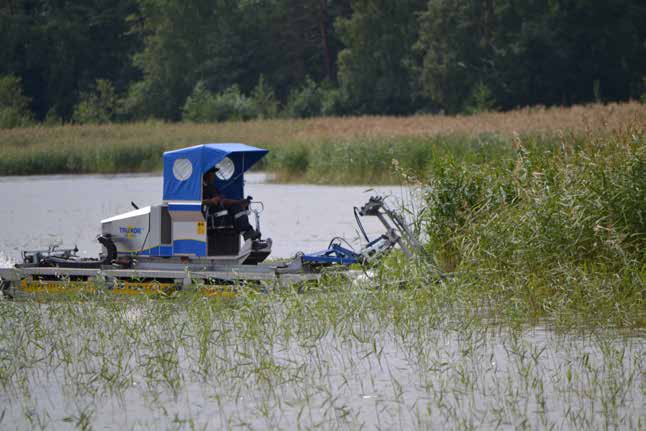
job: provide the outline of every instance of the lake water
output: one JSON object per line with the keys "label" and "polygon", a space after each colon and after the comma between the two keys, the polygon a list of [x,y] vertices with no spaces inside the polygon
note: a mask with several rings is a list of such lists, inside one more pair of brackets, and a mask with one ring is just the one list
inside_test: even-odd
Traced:
{"label": "lake water", "polygon": [[[541,326],[509,331],[504,326],[460,318],[457,309],[447,318],[428,319],[414,311],[405,319],[395,320],[377,310],[388,305],[373,301],[371,291],[355,291],[348,294],[278,294],[273,301],[219,303],[214,301],[101,301],[18,302],[0,301],[0,429],[23,430],[46,429],[146,430],[285,429],[359,430],[468,429],[642,429],[646,419],[646,343],[642,333],[627,336],[611,329],[588,333],[558,333]],[[410,312],[415,306],[391,296],[399,311]]]}
{"label": "lake water", "polygon": [[[46,248],[52,244],[60,244],[64,247],[78,247],[80,256],[94,257],[100,252],[100,246],[95,239],[100,232],[100,220],[132,209],[130,202],[143,206],[160,202],[162,197],[162,177],[155,175],[120,175],[110,176],[88,175],[62,176],[0,177],[0,195],[4,204],[0,207],[0,262],[7,264],[19,259],[21,250]],[[364,186],[328,186],[280,184],[266,183],[266,174],[247,174],[245,193],[264,203],[265,210],[261,217],[261,229],[263,236],[272,238],[274,243],[272,257],[277,258],[291,257],[298,251],[310,252],[325,249],[331,238],[341,236],[358,244],[358,236],[352,208],[364,204],[372,194],[392,195],[392,203],[407,197],[407,190],[400,187],[379,187],[374,189]],[[365,222],[369,234],[380,234],[383,230],[375,218],[366,218]]]}

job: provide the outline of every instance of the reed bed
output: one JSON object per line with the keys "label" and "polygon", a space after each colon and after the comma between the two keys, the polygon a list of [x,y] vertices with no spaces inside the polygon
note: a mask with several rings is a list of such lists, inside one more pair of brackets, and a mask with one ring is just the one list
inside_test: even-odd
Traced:
{"label": "reed bed", "polygon": [[646,107],[632,102],[621,104],[579,106],[569,108],[527,108],[505,113],[488,113],[471,116],[422,115],[411,117],[371,117],[321,118],[305,120],[274,120],[209,124],[163,123],[156,122],[88,126],[68,125],[57,127],[35,127],[0,131],[0,175],[18,175],[68,173],[105,173],[155,171],[161,168],[161,153],[166,150],[210,142],[242,142],[270,149],[272,156],[258,168],[276,173],[280,181],[304,181],[324,183],[392,183],[398,178],[393,174],[392,163],[396,159],[402,167],[423,173],[435,149],[456,145],[465,147],[496,142],[510,150],[515,135],[528,136],[550,142],[565,134],[573,135],[605,134],[630,123],[646,124]]}
{"label": "reed bed", "polygon": [[136,429],[355,429],[368,428],[429,429],[523,428],[530,429],[642,429],[646,418],[643,408],[646,341],[643,333],[610,329],[591,331],[582,328],[554,331],[549,323],[511,325],[485,316],[458,300],[460,294],[450,282],[409,288],[330,284],[303,292],[285,290],[268,295],[242,294],[232,301],[183,297],[171,301],[140,298],[122,301],[100,296],[44,303],[0,301],[0,400],[0,425],[13,429],[103,428]]}
{"label": "reed bed", "polygon": [[605,325],[646,327],[646,128],[634,124],[607,136],[593,135],[585,139],[564,138],[558,145],[547,147],[530,139],[516,138],[514,154],[496,159],[479,160],[477,151],[458,159],[452,156],[434,159],[428,176],[421,185],[425,188],[427,205],[425,216],[428,247],[442,271],[451,273],[463,286],[476,286],[471,293],[490,310],[499,306],[502,313],[536,317],[557,316],[561,319],[596,321]]}

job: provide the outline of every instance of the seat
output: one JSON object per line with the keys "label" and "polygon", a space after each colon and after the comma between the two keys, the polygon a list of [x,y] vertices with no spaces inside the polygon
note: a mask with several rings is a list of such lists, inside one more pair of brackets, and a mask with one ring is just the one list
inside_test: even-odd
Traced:
{"label": "seat", "polygon": [[207,228],[207,243],[209,256],[224,256],[237,255],[240,250],[240,235],[233,223],[233,218],[226,209],[217,209],[207,208],[206,212]]}

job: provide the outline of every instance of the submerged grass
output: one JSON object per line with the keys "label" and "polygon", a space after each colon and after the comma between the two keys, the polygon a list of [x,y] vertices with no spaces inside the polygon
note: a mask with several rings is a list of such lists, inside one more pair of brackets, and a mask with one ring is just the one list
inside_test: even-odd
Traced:
{"label": "submerged grass", "polygon": [[641,333],[624,334],[615,330],[554,332],[542,326],[509,326],[487,318],[460,300],[460,289],[439,283],[402,289],[391,282],[376,289],[374,285],[329,284],[310,287],[306,293],[284,289],[271,295],[242,294],[234,300],[202,299],[191,295],[169,300],[130,299],[122,301],[95,295],[84,300],[41,303],[0,301],[0,398],[4,411],[2,425],[14,429],[58,429],[66,424],[80,428],[177,429],[286,429],[350,429],[373,428],[399,429],[548,428],[585,429],[610,428],[642,429],[645,423],[643,377],[646,354],[646,341]]}
{"label": "submerged grass", "polygon": [[272,152],[260,168],[276,173],[280,181],[304,181],[324,183],[391,183],[399,180],[393,170],[393,160],[397,160],[400,167],[422,174],[438,152],[454,151],[458,154],[472,148],[480,148],[491,157],[512,151],[513,139],[516,135],[529,136],[547,143],[556,143],[561,135],[606,134],[631,122],[646,123],[646,106],[635,103],[581,106],[570,108],[533,108],[504,113],[488,113],[468,117],[420,116],[402,118],[384,117],[324,118],[304,120],[277,120],[208,124],[167,124],[155,122],[117,125],[38,127],[0,131],[0,175],[22,175],[68,173],[103,173],[155,171],[161,168],[162,151],[209,142],[241,142],[267,148]]}

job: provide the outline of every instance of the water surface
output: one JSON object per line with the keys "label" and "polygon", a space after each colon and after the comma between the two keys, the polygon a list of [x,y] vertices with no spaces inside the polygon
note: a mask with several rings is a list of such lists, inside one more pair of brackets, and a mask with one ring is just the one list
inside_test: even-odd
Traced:
{"label": "water surface", "polygon": [[[100,252],[100,246],[95,239],[100,232],[100,220],[132,209],[131,201],[140,206],[161,202],[162,176],[140,175],[101,176],[97,175],[61,176],[0,177],[0,195],[4,204],[0,208],[0,255],[7,259],[19,260],[20,250],[46,248],[54,243],[67,247],[78,246],[80,255],[94,257]],[[373,190],[369,187],[355,186],[350,187],[282,184],[267,183],[265,174],[247,174],[246,193],[265,204],[265,210],[261,217],[261,230],[264,237],[271,237],[274,242],[272,257],[279,258],[291,257],[298,251],[316,251],[325,248],[332,237],[341,236],[351,240],[358,239],[352,208],[366,202],[370,195],[378,193],[393,196],[393,204],[407,194],[406,190],[399,187],[378,187]],[[364,220],[370,234],[382,233],[381,225],[372,218]]]}

